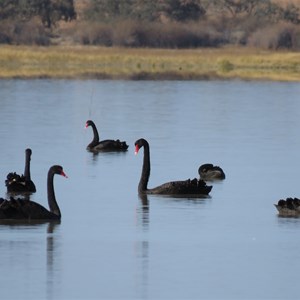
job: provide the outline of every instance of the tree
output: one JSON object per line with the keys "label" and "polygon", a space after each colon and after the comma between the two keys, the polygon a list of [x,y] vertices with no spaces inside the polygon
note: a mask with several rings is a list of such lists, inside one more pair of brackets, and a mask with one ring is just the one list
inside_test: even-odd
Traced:
{"label": "tree", "polygon": [[45,27],[50,28],[56,24],[60,20],[68,21],[72,20],[76,18],[76,13],[74,7],[74,0],[0,0],[0,15],[1,19],[18,19],[22,21],[25,21],[37,16],[41,19],[41,21]]}
{"label": "tree", "polygon": [[12,16],[15,16],[17,11],[17,7],[16,2],[18,1],[8,0],[0,0],[0,19],[2,20],[7,19]]}
{"label": "tree", "polygon": [[87,18],[90,19],[105,21],[108,21],[118,17],[129,17],[131,14],[131,8],[133,0],[119,1],[121,0],[92,0],[90,7],[87,9],[86,14]]}
{"label": "tree", "polygon": [[163,11],[170,19],[182,22],[190,20],[194,21],[199,19],[199,18],[205,14],[205,10],[202,6],[200,0],[163,0],[165,1],[161,1],[163,6]]}
{"label": "tree", "polygon": [[265,2],[270,0],[207,0],[206,2],[210,1],[209,2],[209,4],[214,6],[217,10],[222,12],[229,13],[232,17],[236,17],[238,14],[245,13],[251,15],[255,7],[261,3]]}
{"label": "tree", "polygon": [[76,13],[74,7],[74,1],[72,0],[42,0],[44,1],[37,0],[33,0],[33,2],[35,2],[37,9],[37,13],[41,18],[42,22],[47,28],[51,28],[54,25],[59,21],[62,20],[67,22],[72,20],[76,18]]}
{"label": "tree", "polygon": [[300,22],[299,13],[300,9],[294,5],[293,4],[289,4],[283,12],[283,19],[290,22],[295,24],[299,24]]}
{"label": "tree", "polygon": [[93,0],[91,5],[87,12],[87,18],[100,19],[103,21],[108,21],[117,18],[122,18],[126,19],[131,18],[146,21],[154,21],[159,20],[161,16],[165,16],[170,19],[183,22],[190,20],[198,20],[201,16],[205,14],[205,10],[201,4],[201,0],[161,0],[157,1],[141,0]]}
{"label": "tree", "polygon": [[133,1],[131,11],[132,9],[132,16],[136,19],[146,21],[155,21],[159,19],[160,15],[160,8],[161,6],[160,1],[139,0],[138,0],[134,0],[136,1]]}

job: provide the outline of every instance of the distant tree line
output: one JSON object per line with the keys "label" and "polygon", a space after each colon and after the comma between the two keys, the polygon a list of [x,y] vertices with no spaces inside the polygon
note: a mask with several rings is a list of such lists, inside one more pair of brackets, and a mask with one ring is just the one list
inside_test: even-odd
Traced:
{"label": "distant tree line", "polygon": [[157,1],[141,0],[90,0],[91,4],[86,11],[86,18],[90,19],[106,21],[113,20],[117,18],[132,18],[137,20],[150,21],[160,21],[164,18],[175,21],[183,22],[192,21],[197,21],[202,18],[205,18],[210,11],[226,13],[234,18],[240,16],[259,16],[277,20],[282,19],[298,24],[300,22],[299,15],[299,8],[292,4],[289,5],[285,8],[275,4],[270,0],[161,0]]}
{"label": "distant tree line", "polygon": [[146,21],[159,21],[162,17],[166,17],[172,20],[182,22],[194,20],[199,20],[206,12],[200,0],[162,0],[158,1],[140,0],[130,0],[126,1],[114,0],[92,0],[89,9],[86,10],[86,18],[95,20],[101,18],[102,21],[109,21],[117,18],[132,19]]}
{"label": "distant tree line", "polygon": [[[0,0],[0,43],[48,45],[68,40],[69,43],[74,43],[111,46],[177,48],[219,46],[225,44],[238,44],[277,49],[282,47],[300,49],[300,8],[292,4],[281,6],[270,0],[159,0],[155,1],[143,0]],[[67,21],[69,26],[61,26]]]}

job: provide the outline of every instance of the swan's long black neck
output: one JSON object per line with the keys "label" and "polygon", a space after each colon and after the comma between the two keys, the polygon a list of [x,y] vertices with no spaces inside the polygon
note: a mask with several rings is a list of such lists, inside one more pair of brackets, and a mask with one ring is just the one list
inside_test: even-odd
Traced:
{"label": "swan's long black neck", "polygon": [[138,187],[138,192],[141,193],[145,193],[147,190],[148,182],[150,175],[150,152],[149,145],[147,141],[144,141],[144,154],[143,161],[142,172],[140,180]]}
{"label": "swan's long black neck", "polygon": [[99,136],[98,131],[94,123],[91,124],[93,131],[94,137],[92,143],[90,144],[95,144],[99,142]]}
{"label": "swan's long black neck", "polygon": [[30,171],[30,165],[31,155],[30,151],[26,151],[25,161],[25,165],[24,176],[26,181],[30,181],[31,180]]}
{"label": "swan's long black neck", "polygon": [[47,181],[47,185],[48,203],[49,207],[51,212],[59,217],[61,217],[61,213],[58,205],[56,199],[54,189],[54,174],[55,174],[51,168],[48,173]]}

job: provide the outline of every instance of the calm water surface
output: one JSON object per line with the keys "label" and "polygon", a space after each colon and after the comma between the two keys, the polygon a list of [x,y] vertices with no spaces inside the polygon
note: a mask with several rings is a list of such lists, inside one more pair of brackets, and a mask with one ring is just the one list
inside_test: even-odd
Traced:
{"label": "calm water surface", "polygon": [[[300,87],[299,83],[223,81],[197,82],[164,81],[160,82],[48,80],[0,80],[0,132],[2,143],[0,160],[1,196],[6,197],[4,181],[9,171],[24,172],[24,148],[32,148],[31,174],[38,191],[31,199],[47,207],[46,178],[49,166],[60,163],[70,178],[55,177],[55,191],[62,213],[60,224],[0,224],[0,281],[1,299],[253,299],[299,299],[300,241],[300,219],[278,217],[273,203],[288,196],[300,196],[299,180],[300,134],[299,130],[300,108]],[[170,180],[179,180],[197,177],[198,166],[208,161],[221,166],[227,175],[226,181],[214,183],[210,199],[169,198],[156,196],[140,199],[137,194],[137,187],[141,171],[143,151],[134,156],[134,141],[143,136],[150,142],[152,167],[149,188]],[[93,155],[84,149],[92,138],[91,128],[84,129],[86,119],[95,120],[102,139],[111,138],[125,140],[130,145],[128,152]]]}

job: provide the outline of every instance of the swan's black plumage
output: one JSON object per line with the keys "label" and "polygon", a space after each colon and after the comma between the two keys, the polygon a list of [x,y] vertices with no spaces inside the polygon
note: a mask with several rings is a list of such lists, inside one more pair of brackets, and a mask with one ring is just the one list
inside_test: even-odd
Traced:
{"label": "swan's black plumage", "polygon": [[113,140],[109,139],[100,141],[98,131],[95,124],[92,120],[88,120],[85,126],[86,128],[90,126],[92,127],[94,136],[92,142],[88,144],[87,149],[88,150],[93,152],[106,151],[127,151],[128,147],[128,146],[125,141],[120,141],[119,139],[115,140]]}
{"label": "swan's black plumage", "polygon": [[55,174],[61,175],[67,177],[64,172],[62,167],[58,165],[54,165],[49,169],[47,179],[47,187],[48,203],[50,210],[48,210],[44,207],[38,203],[29,200],[19,199],[21,198],[16,199],[12,197],[8,200],[1,198],[0,201],[0,219],[3,220],[61,220],[61,213],[58,205],[56,199],[55,195],[53,182]]}
{"label": "swan's black plumage", "polygon": [[300,216],[300,199],[298,198],[294,198],[290,197],[285,199],[280,199],[277,204],[274,204],[278,211],[280,216],[287,216],[285,217],[294,216]]}
{"label": "swan's black plumage", "polygon": [[36,192],[36,188],[34,183],[31,179],[30,170],[30,164],[32,152],[33,151],[29,148],[25,150],[25,166],[24,175],[19,175],[15,172],[10,172],[7,176],[6,181],[5,179],[5,184],[7,188],[7,192],[14,193],[32,193]]}
{"label": "swan's black plumage", "polygon": [[212,186],[207,186],[204,180],[196,179],[191,179],[180,181],[176,181],[168,182],[154,188],[148,189],[148,183],[150,175],[150,149],[149,144],[146,140],[142,138],[135,142],[135,153],[137,154],[140,148],[144,147],[144,154],[142,172],[138,187],[138,192],[141,194],[155,194],[179,196],[180,195],[208,195],[212,188]]}
{"label": "swan's black plumage", "polygon": [[221,180],[225,179],[225,174],[221,167],[217,166],[212,165],[214,164],[206,163],[208,164],[204,164],[199,167],[198,172],[200,176],[201,179],[209,181],[217,180]]}

